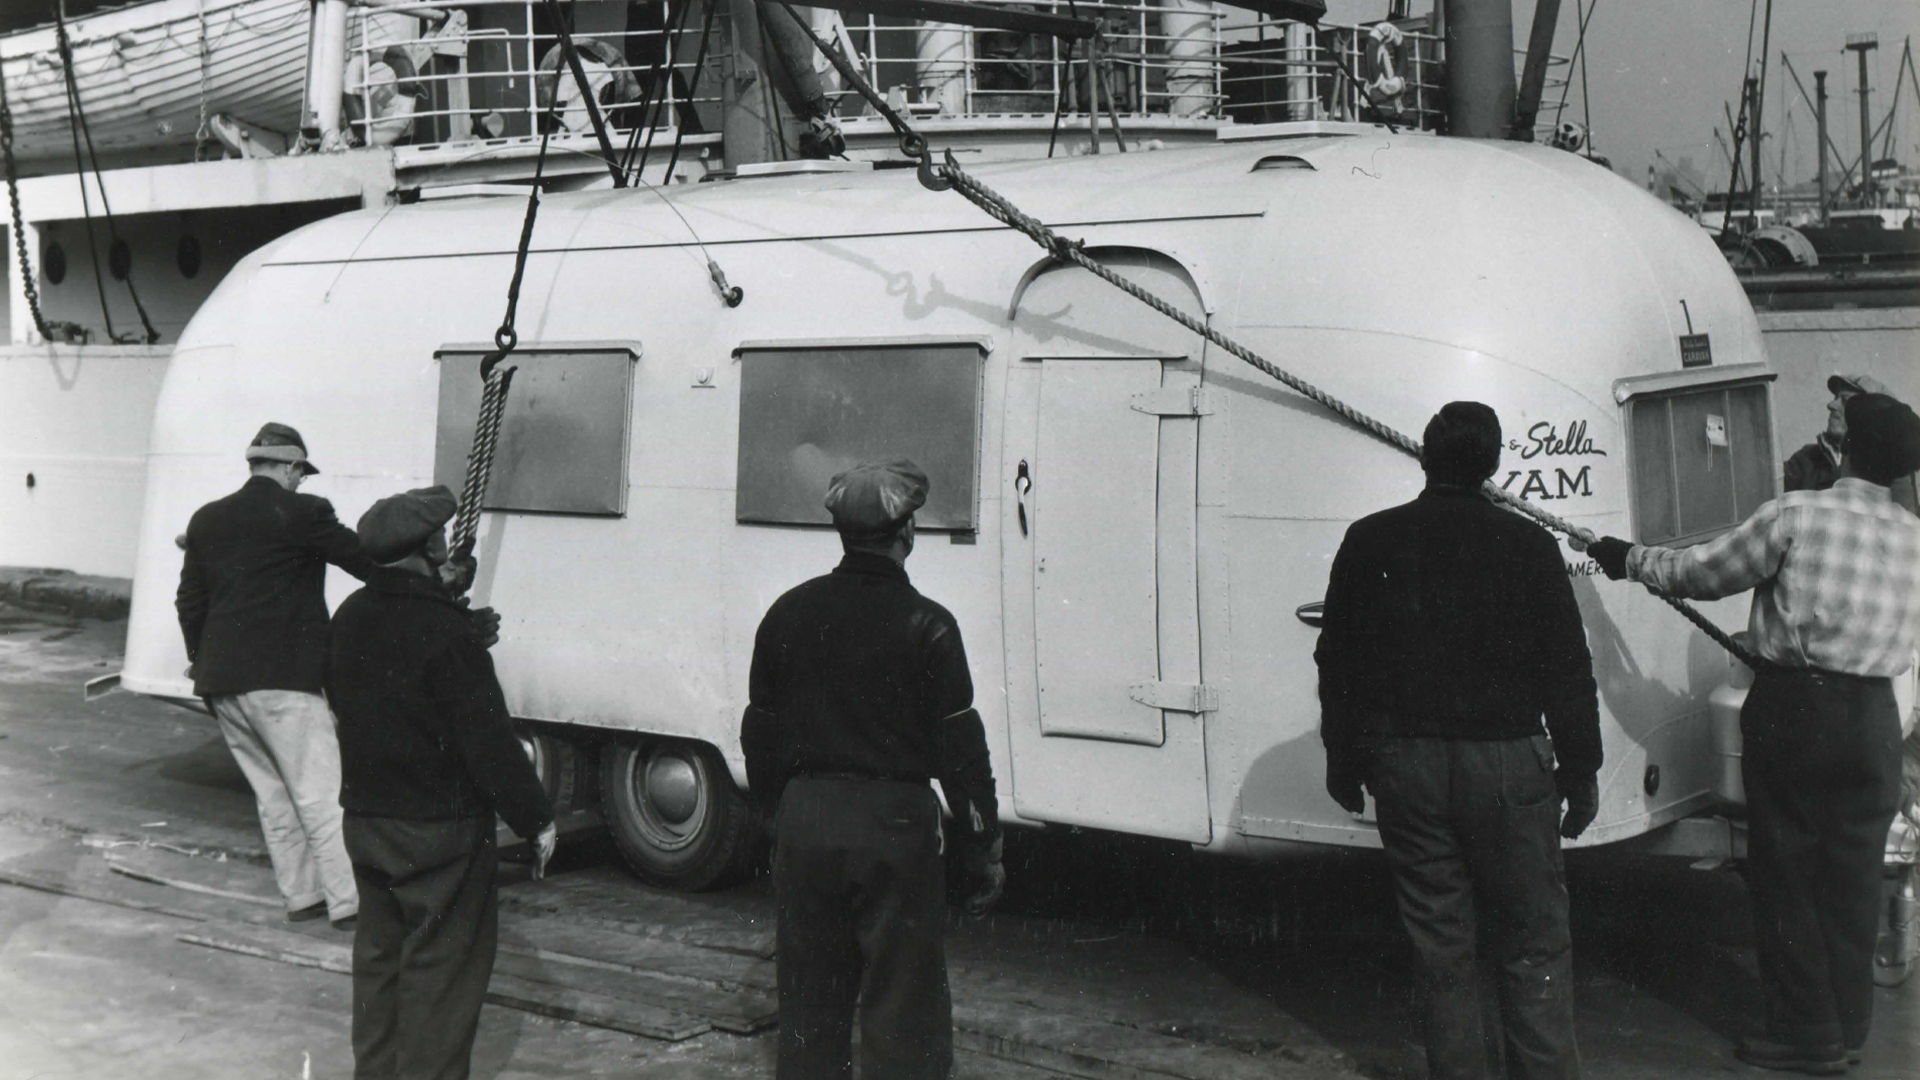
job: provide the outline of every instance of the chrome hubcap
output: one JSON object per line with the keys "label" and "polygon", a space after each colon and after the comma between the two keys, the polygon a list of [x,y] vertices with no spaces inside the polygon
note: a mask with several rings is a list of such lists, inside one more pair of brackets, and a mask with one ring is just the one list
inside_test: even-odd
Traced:
{"label": "chrome hubcap", "polygon": [[699,803],[699,779],[691,763],[676,755],[660,755],[648,764],[645,785],[646,798],[652,809],[667,822],[681,825],[694,815]]}

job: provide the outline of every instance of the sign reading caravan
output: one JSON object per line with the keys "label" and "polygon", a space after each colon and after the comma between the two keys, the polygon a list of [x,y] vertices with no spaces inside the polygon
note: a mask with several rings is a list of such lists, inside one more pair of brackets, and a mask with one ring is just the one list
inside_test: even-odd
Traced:
{"label": "sign reading caravan", "polygon": [[[1259,856],[1319,845],[1378,845],[1375,828],[1324,795],[1313,649],[1329,564],[1349,522],[1418,493],[1418,464],[1080,269],[1059,264],[955,195],[923,190],[908,169],[549,195],[534,233],[520,308],[518,366],[480,527],[476,597],[505,618],[495,656],[508,699],[557,794],[597,804],[636,872],[671,886],[703,888],[736,873],[751,848],[737,735],[756,623],[781,591],[833,567],[841,552],[820,502],[830,475],[862,457],[912,456],[934,480],[910,573],[959,619],[1008,817],[1164,837],[1215,852]],[[1533,146],[1352,129],[1262,130],[1209,147],[983,166],[982,179],[1134,281],[1398,430],[1417,431],[1442,402],[1474,398],[1495,407],[1510,438],[1496,481],[1583,527],[1651,542],[1692,543],[1726,529],[1774,493],[1778,456],[1759,332],[1746,298],[1710,239],[1686,218],[1583,158]],[[313,484],[351,522],[379,496],[459,475],[474,421],[482,340],[498,319],[524,203],[480,195],[343,215],[295,232],[246,259],[201,309],[176,349],[155,422],[124,687],[153,695],[191,696],[172,600],[181,554],[172,541],[194,508],[234,487],[245,438],[267,418],[296,425],[331,465]],[[1709,693],[1729,678],[1727,655],[1643,590],[1600,581],[1583,555],[1563,548],[1590,636],[1604,719],[1603,807],[1583,844],[1633,838],[1710,807],[1718,768],[1708,737]],[[1690,331],[1713,334],[1714,365],[1684,368],[1673,341]],[[746,292],[729,308],[709,284],[710,257]],[[1720,624],[1740,625],[1743,602],[1706,606]],[[334,602],[355,584],[335,574]]]}

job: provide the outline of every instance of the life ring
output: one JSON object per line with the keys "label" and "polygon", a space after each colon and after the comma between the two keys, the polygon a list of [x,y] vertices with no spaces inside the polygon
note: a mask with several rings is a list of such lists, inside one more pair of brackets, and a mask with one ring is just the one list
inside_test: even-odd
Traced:
{"label": "life ring", "polygon": [[[588,86],[605,113],[606,107],[637,101],[640,97],[640,85],[624,56],[612,45],[598,38],[577,38],[574,42]],[[535,80],[536,104],[544,115],[552,110],[557,114],[560,130],[577,132],[590,129],[590,122],[584,102],[579,98],[577,86],[570,73],[562,80],[559,72],[564,62],[560,45],[556,42],[541,58]],[[554,108],[556,93],[559,100],[558,109]]]}
{"label": "life ring", "polygon": [[1404,31],[1390,22],[1380,22],[1370,30],[1367,54],[1369,80],[1363,88],[1368,102],[1376,111],[1398,114],[1403,110],[1403,97],[1407,87],[1406,80],[1396,73],[1405,39]]}
{"label": "life ring", "polygon": [[410,134],[414,121],[413,114],[430,100],[429,91],[418,79],[415,67],[406,49],[390,45],[372,64],[367,64],[365,54],[357,53],[349,59],[344,72],[342,101],[345,126],[356,145],[391,146]]}

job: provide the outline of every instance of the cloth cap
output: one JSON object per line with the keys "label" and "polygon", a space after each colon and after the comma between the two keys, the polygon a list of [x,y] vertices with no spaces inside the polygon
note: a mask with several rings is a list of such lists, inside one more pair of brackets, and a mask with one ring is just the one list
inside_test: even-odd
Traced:
{"label": "cloth cap", "polygon": [[835,527],[844,535],[857,538],[882,536],[894,530],[925,503],[929,487],[927,475],[912,460],[902,459],[864,462],[834,476],[823,504],[832,516]]}
{"label": "cloth cap", "polygon": [[458,506],[457,499],[445,485],[436,485],[380,499],[362,515],[357,524],[357,530],[363,549],[375,562],[386,563],[395,562],[417,551],[455,515]]}
{"label": "cloth cap", "polygon": [[1827,381],[1829,392],[1836,395],[1843,393],[1891,395],[1887,386],[1871,376],[1862,374],[1852,375],[1833,374]]}
{"label": "cloth cap", "polygon": [[246,457],[248,461],[270,461],[300,464],[307,475],[317,474],[321,471],[308,460],[306,446],[299,432],[290,426],[274,422],[268,422],[261,428],[247,448]]}
{"label": "cloth cap", "polygon": [[1472,401],[1455,401],[1443,406],[1428,423],[1423,434],[1422,466],[1432,480],[1460,486],[1476,486],[1493,474],[1498,467],[1501,450],[1501,428],[1495,411],[1485,404]]}
{"label": "cloth cap", "polygon": [[1847,399],[1845,406],[1847,429],[1847,452],[1870,477],[1889,481],[1920,469],[1920,418],[1912,408],[1888,395],[1879,393],[1861,393]]}

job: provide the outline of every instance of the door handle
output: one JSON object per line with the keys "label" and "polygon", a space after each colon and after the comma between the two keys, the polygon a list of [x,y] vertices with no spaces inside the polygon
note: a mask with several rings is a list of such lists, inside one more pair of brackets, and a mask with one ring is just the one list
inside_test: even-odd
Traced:
{"label": "door handle", "polygon": [[1028,516],[1025,501],[1026,496],[1033,486],[1028,463],[1024,458],[1018,464],[1014,484],[1017,500],[1017,514],[1019,526],[1023,537],[1029,535]]}

